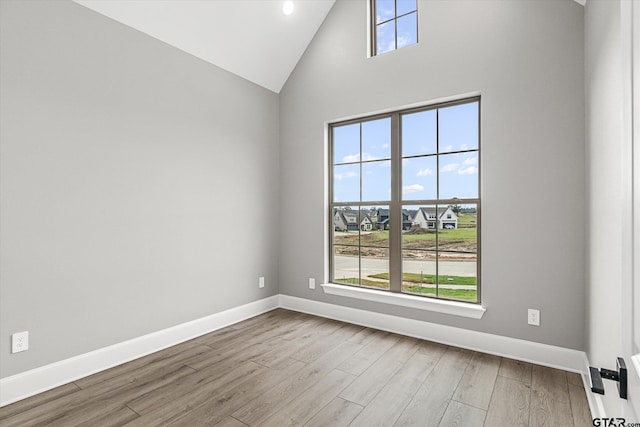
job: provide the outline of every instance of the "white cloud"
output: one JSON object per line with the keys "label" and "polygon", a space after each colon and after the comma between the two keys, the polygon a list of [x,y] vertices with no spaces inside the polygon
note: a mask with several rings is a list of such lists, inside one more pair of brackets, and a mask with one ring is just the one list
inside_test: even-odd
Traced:
{"label": "white cloud", "polygon": [[433,170],[427,168],[418,171],[417,176],[429,176],[433,174]]}
{"label": "white cloud", "polygon": [[468,145],[465,143],[463,143],[460,147],[461,150],[466,150],[468,149]]}
{"label": "white cloud", "polygon": [[383,145],[382,143],[382,148],[386,148],[385,149],[389,147],[389,144],[385,143]]}
{"label": "white cloud", "polygon": [[478,172],[478,168],[474,166],[469,166],[465,168],[463,168],[458,170],[458,173],[462,175],[471,174],[475,174]]}
{"label": "white cloud", "polygon": [[395,40],[390,40],[387,45],[385,49],[382,51],[386,52],[388,51],[395,50],[396,49]]}
{"label": "white cloud", "polygon": [[342,162],[345,163],[358,162],[360,159],[360,155],[361,154],[357,153],[352,155],[347,155],[342,158]]}
{"label": "white cloud", "polygon": [[454,147],[452,146],[454,145],[448,145],[443,147],[442,146],[441,151],[445,152],[448,151],[452,151]]}
{"label": "white cloud", "polygon": [[459,164],[457,163],[452,163],[447,165],[446,165],[441,168],[441,172],[452,172],[458,169],[459,168]]}
{"label": "white cloud", "polygon": [[397,47],[398,49],[402,47],[407,46],[411,40],[409,37],[401,35],[402,36],[398,36],[397,41]]}
{"label": "white cloud", "polygon": [[357,173],[352,171],[347,171],[349,172],[341,173],[335,173],[334,175],[334,179],[337,180],[343,180],[341,179],[348,178],[357,177],[358,175]]}
{"label": "white cloud", "polygon": [[368,161],[377,160],[380,158],[367,153],[363,153],[363,161]]}
{"label": "white cloud", "polygon": [[413,184],[411,185],[403,186],[402,191],[403,194],[408,194],[423,191],[424,189],[423,185],[417,184]]}
{"label": "white cloud", "polygon": [[476,165],[478,162],[478,158],[476,155],[475,157],[471,157],[464,160],[462,163],[467,166],[470,165]]}

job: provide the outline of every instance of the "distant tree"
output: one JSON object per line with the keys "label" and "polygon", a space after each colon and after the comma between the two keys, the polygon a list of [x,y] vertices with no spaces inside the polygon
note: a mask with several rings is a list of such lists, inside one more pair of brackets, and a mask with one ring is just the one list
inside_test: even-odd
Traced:
{"label": "distant tree", "polygon": [[451,207],[454,213],[457,215],[462,211],[462,207],[460,205],[456,204],[455,205],[451,205]]}

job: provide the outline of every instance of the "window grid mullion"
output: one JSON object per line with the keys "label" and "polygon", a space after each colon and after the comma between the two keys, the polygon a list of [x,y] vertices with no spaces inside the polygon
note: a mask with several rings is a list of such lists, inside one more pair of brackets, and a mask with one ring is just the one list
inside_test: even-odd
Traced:
{"label": "window grid mullion", "polygon": [[398,24],[397,19],[397,0],[394,0],[394,49],[397,50],[397,38],[398,40],[397,29]]}
{"label": "window grid mullion", "polygon": [[[357,216],[358,220],[358,282],[359,286],[362,286],[362,252],[361,237],[360,222],[361,207],[359,204]],[[362,203],[363,198],[362,185],[363,178],[362,163],[362,125],[360,122],[359,127],[359,137],[360,151],[359,158],[360,162],[359,166],[360,170],[359,176],[360,184],[360,202]]]}
{"label": "window grid mullion", "polygon": [[436,297],[439,297],[439,244],[438,213],[438,209],[440,201],[440,148],[439,109],[437,109],[436,112],[436,179],[436,194],[435,217],[436,217],[435,224],[436,231],[435,260]]}

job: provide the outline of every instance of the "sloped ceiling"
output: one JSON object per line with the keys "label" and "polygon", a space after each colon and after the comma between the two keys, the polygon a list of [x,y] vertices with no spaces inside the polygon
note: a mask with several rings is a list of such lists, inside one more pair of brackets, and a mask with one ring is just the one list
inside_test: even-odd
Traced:
{"label": "sloped ceiling", "polygon": [[284,0],[74,0],[75,2],[160,40],[277,93],[281,90],[284,84],[336,0],[294,0],[294,12],[287,17],[282,10]]}

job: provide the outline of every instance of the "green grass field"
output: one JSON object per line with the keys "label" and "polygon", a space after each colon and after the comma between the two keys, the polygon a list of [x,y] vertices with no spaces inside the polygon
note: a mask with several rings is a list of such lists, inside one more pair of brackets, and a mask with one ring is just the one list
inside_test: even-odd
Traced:
{"label": "green grass field", "polygon": [[[477,290],[449,289],[439,289],[437,296],[445,298],[466,301],[477,302]],[[418,286],[403,285],[403,292],[422,295],[429,295],[436,296],[436,288],[425,288]]]}
{"label": "green grass field", "polygon": [[[475,286],[477,285],[477,281],[476,277],[460,276],[453,276],[441,275],[440,284],[455,285],[468,285]],[[436,275],[430,274],[425,274],[421,275],[416,273],[403,273],[403,282],[431,284],[436,284]],[[381,273],[379,274],[372,275],[368,277],[389,280],[389,273]]]}
{"label": "green grass field", "polygon": [[[408,293],[429,296],[436,296],[451,299],[476,302],[477,300],[477,290],[452,289],[439,289],[437,295],[436,294],[436,288],[432,288],[422,287],[418,285],[410,285],[405,283],[402,287],[404,293]],[[363,279],[362,286],[380,289],[389,289],[388,282],[373,281],[367,279]],[[351,284],[359,285],[358,278],[344,278],[342,279],[334,279],[336,283]]]}
{"label": "green grass field", "polygon": [[[476,228],[460,228],[451,230],[428,230],[427,232],[419,234],[403,233],[402,240],[403,249],[436,249],[436,233],[440,250],[458,250],[468,252],[475,252],[477,247],[477,232]],[[375,231],[359,236],[357,232],[347,233],[341,233],[335,236],[335,244],[352,245],[372,246],[383,247],[389,247],[389,230],[385,231]]]}
{"label": "green grass field", "polygon": [[468,214],[462,213],[458,215],[458,223],[459,227],[475,227],[477,222],[477,216],[474,214]]}

